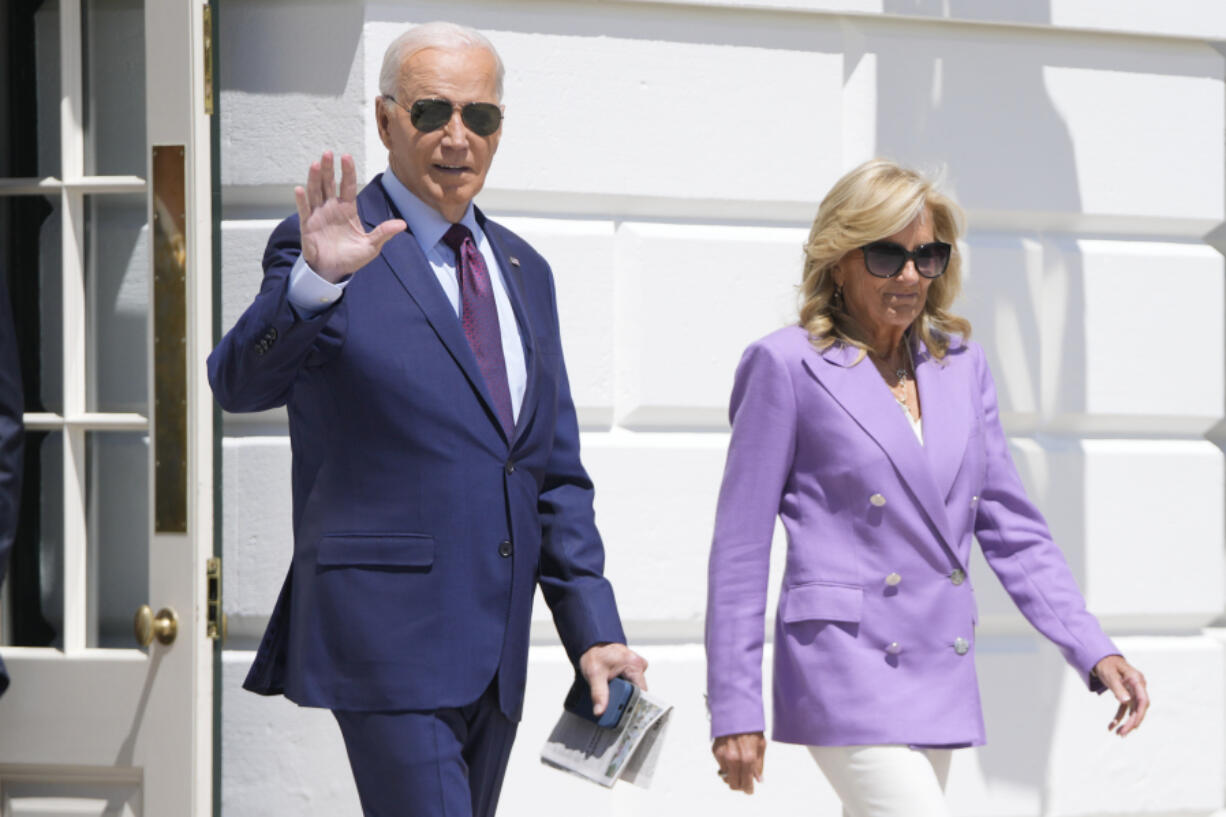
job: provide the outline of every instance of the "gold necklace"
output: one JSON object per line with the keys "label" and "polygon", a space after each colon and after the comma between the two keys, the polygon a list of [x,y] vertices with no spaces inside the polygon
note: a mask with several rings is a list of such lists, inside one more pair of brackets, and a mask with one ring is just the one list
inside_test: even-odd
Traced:
{"label": "gold necklace", "polygon": [[[889,387],[891,394],[900,405],[910,413],[907,403],[906,381],[910,371],[914,371],[914,364],[909,342],[904,338],[903,345],[906,352],[906,360],[897,368],[893,372],[897,382]],[[882,364],[887,363],[883,359]]]}

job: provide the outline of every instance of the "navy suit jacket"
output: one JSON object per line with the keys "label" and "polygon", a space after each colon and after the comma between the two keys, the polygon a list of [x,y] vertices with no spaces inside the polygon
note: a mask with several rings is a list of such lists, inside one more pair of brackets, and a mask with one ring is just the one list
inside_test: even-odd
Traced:
{"label": "navy suit jacket", "polygon": [[[531,610],[538,581],[572,661],[597,642],[625,642],[611,587],[603,575],[603,547],[594,523],[591,483],[580,462],[578,428],[562,356],[553,280],[549,265],[529,244],[478,212],[477,217],[499,261],[519,326],[527,362],[527,386],[513,437],[506,438],[459,321],[413,235],[392,237],[375,260],[355,273],[340,300],[316,316],[300,317],[287,301],[289,273],[300,252],[298,218],[290,217],[274,230],[265,253],[261,292],[208,359],[209,377],[218,403],[234,413],[288,406],[292,462],[294,558],[245,686],[264,695],[282,693],[299,704],[349,710],[431,709],[472,704],[497,675],[501,710],[513,720],[520,717],[526,671]],[[358,196],[358,211],[367,229],[399,215],[376,177]]]}
{"label": "navy suit jacket", "polygon": [[[4,579],[17,527],[23,466],[22,455],[23,431],[23,389],[14,327],[12,322],[8,291],[4,281],[0,280],[0,583]],[[9,679],[2,660],[0,660],[0,694],[7,690]]]}

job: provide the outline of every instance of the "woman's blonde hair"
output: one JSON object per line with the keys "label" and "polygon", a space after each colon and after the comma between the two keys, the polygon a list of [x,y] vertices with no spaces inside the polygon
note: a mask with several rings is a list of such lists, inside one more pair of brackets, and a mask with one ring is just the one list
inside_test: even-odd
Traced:
{"label": "woman's blonde hair", "polygon": [[835,299],[834,267],[850,252],[899,232],[926,211],[932,215],[934,239],[954,246],[946,272],[930,283],[924,309],[911,327],[934,357],[941,360],[948,350],[951,334],[969,338],[971,327],[969,321],[948,311],[961,289],[961,260],[955,244],[964,226],[962,209],[921,174],[884,159],[873,159],[845,174],[823,199],[804,249],[806,255],[801,290],[800,322],[819,351],[840,342],[864,351],[888,351],[870,349],[865,328],[858,325],[844,307],[842,298]]}

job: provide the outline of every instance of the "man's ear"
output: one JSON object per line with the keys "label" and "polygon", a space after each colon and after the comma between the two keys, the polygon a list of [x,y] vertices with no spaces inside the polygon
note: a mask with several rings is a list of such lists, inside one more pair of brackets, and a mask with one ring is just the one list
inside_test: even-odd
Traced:
{"label": "man's ear", "polygon": [[391,113],[383,96],[379,95],[375,99],[374,103],[375,107],[375,116],[378,132],[382,142],[386,148],[391,149],[389,130]]}

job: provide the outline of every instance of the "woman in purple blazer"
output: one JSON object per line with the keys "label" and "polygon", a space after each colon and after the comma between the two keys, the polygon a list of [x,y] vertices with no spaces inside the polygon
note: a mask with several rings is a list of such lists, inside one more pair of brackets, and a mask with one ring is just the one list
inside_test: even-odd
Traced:
{"label": "woman in purple blazer", "polygon": [[1139,725],[1149,704],[1143,676],[1126,662],[1091,614],[1041,515],[1027,498],[1007,450],[993,381],[979,345],[969,342],[970,324],[949,311],[960,287],[960,261],[954,245],[961,229],[961,211],[922,177],[885,160],[873,160],[846,174],[823,200],[807,243],[800,322],[751,344],[738,367],[731,402],[732,432],[710,559],[706,641],[713,750],[728,786],[749,793],[762,773],[765,746],[761,670],[770,542],[778,514],[789,538],[774,644],[774,739],[807,745],[852,817],[946,815],[943,790],[951,748],[985,742],[974,664],[976,604],[967,572],[973,535],[1003,585],[1028,620],[1057,646],[1094,692],[1110,688],[1120,705],[1109,727],[1124,736]]}

